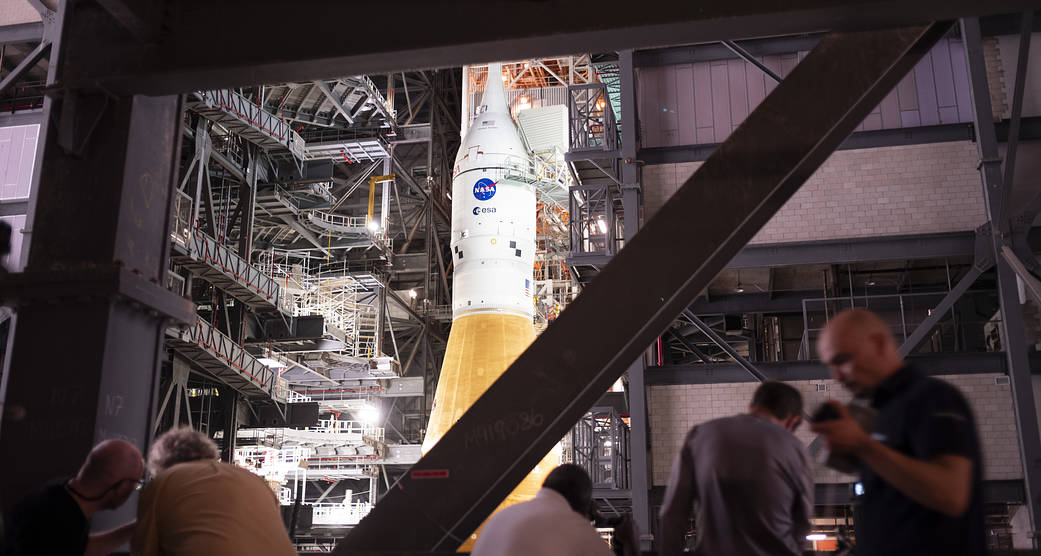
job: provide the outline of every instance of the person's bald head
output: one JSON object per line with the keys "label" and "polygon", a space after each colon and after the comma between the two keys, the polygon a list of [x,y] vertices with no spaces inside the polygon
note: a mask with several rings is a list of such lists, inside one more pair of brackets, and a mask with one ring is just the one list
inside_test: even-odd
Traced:
{"label": "person's bald head", "polygon": [[866,309],[856,308],[841,312],[824,327],[817,341],[817,350],[822,362],[829,366],[833,377],[858,396],[869,396],[883,380],[901,368],[904,364],[894,337],[888,325],[874,313]]}
{"label": "person's bald head", "polygon": [[143,476],[144,464],[140,451],[132,444],[121,440],[110,439],[101,442],[91,450],[75,479],[75,484],[78,491],[92,499],[96,494],[100,497],[97,501],[101,509],[109,509],[117,507],[127,500],[137,486],[137,481]]}

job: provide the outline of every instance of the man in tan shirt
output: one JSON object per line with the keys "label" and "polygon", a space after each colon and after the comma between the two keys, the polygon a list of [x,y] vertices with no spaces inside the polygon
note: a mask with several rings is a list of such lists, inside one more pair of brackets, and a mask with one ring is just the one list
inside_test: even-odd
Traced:
{"label": "man in tan shirt", "polygon": [[132,554],[144,556],[168,556],[218,554],[226,556],[267,555],[297,555],[280,516],[277,498],[261,478],[242,468],[217,461],[217,447],[205,435],[187,428],[171,430],[158,439],[149,454],[149,468],[154,476],[142,492],[138,508],[138,520],[132,543]]}

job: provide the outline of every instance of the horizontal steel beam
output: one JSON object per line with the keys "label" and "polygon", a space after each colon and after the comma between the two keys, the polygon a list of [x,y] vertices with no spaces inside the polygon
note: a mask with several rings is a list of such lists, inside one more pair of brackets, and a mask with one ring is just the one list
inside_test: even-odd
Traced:
{"label": "horizontal steel beam", "polygon": [[[71,15],[84,23],[72,39],[92,46],[66,55],[65,84],[71,88],[100,86],[110,91],[158,94],[358,75],[557,55],[562,52],[591,52],[687,43],[693,38],[705,41],[904,26],[963,17],[1017,12],[1036,6],[1030,0],[921,0],[913,3],[894,0],[794,0],[782,3],[767,0],[709,1],[688,3],[648,0],[635,12],[625,0],[607,0],[595,3],[554,0],[535,10],[519,10],[514,2],[499,0],[480,5],[486,15],[509,18],[510,26],[475,25],[437,3],[413,3],[394,17],[395,40],[387,42],[383,25],[356,26],[345,41],[341,23],[357,18],[357,7],[350,3],[301,0],[292,5],[302,13],[322,13],[306,26],[283,28],[278,41],[253,41],[258,30],[271,28],[271,14],[283,12],[285,4],[275,0],[233,1],[181,0],[162,13],[162,39],[148,49],[127,47],[124,27],[96,3],[70,3]],[[213,28],[224,29],[222,48],[212,48]]]}
{"label": "horizontal steel beam", "polygon": [[[973,141],[976,137],[971,123],[937,125],[855,132],[837,150],[848,150],[960,141]],[[685,145],[643,148],[639,150],[638,157],[644,164],[649,165],[695,162],[706,160],[719,144],[694,144]],[[1028,117],[1021,120],[1020,140],[1041,140],[1041,117]],[[1003,142],[1008,136],[1008,121],[997,124],[998,139]]]}
{"label": "horizontal steel beam", "polygon": [[[737,54],[719,42],[678,46],[638,50],[634,54],[634,66],[639,68],[698,63],[738,59]],[[818,33],[813,34],[781,37],[774,37],[741,41],[741,47],[753,56],[759,57],[773,55],[792,54],[801,51],[809,51],[818,43],[822,35]]]}
{"label": "horizontal steel beam", "polygon": [[4,45],[40,41],[43,39],[44,31],[44,26],[42,22],[25,23],[12,25],[0,26],[0,44]]}
{"label": "horizontal steel beam", "polygon": [[[646,385],[651,386],[695,384],[718,384],[752,382],[758,381],[739,364],[732,362],[721,363],[654,366],[646,368]],[[906,360],[928,375],[946,375],[1006,373],[1006,358],[1003,352],[984,353],[946,353],[911,355]],[[828,368],[817,361],[786,361],[782,362],[755,362],[756,367],[771,379],[784,381],[827,380],[831,378]],[[1031,356],[1031,369],[1034,374],[1041,374],[1041,354]]]}

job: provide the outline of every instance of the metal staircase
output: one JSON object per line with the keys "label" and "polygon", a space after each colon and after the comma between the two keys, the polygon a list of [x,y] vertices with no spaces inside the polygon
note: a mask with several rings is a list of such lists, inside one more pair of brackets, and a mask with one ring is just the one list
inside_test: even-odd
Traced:
{"label": "metal staircase", "polygon": [[239,93],[226,89],[196,92],[188,96],[187,108],[212,121],[219,123],[231,132],[257,145],[266,151],[286,150],[299,160],[304,160],[305,142],[288,123],[274,114],[266,111],[259,105]]}
{"label": "metal staircase", "polygon": [[199,230],[190,230],[186,236],[182,233],[174,233],[174,241],[181,249],[175,249],[171,258],[172,262],[187,269],[247,305],[256,312],[262,314],[281,313],[287,315],[291,314],[291,310],[282,298],[279,285],[273,278],[254,266],[227,247],[219,244],[215,239]]}
{"label": "metal staircase", "polygon": [[182,330],[171,329],[168,333],[167,345],[175,351],[196,365],[249,398],[269,398],[277,402],[286,403],[289,390],[287,382],[274,370],[265,365],[230,338],[199,317],[194,324]]}

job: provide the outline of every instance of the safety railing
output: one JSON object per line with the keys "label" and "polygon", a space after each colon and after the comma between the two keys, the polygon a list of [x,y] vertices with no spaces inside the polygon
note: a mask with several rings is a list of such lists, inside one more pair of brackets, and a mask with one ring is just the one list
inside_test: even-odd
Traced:
{"label": "safety railing", "polygon": [[287,393],[286,398],[287,403],[304,403],[313,401],[311,397],[307,395],[290,389]]}
{"label": "safety railing", "polygon": [[258,296],[264,298],[273,305],[286,312],[291,312],[292,308],[288,301],[282,299],[278,282],[273,278],[241,257],[229,248],[220,244],[213,238],[200,230],[195,229],[190,239],[189,250],[192,257],[208,264],[219,270],[224,274],[234,279]]}
{"label": "safety railing", "polygon": [[359,437],[367,437],[375,441],[383,441],[384,437],[384,429],[373,424],[354,420],[324,419],[320,419],[317,427],[310,427],[305,430],[328,434],[338,434],[355,435]]}
{"label": "safety railing", "polygon": [[309,401],[316,401],[323,402],[355,400],[381,396],[388,390],[384,387],[377,383],[369,385],[362,384],[347,386],[297,388],[297,392],[301,395],[309,398]]}
{"label": "safety railing", "polygon": [[319,503],[313,505],[312,524],[318,526],[341,525],[357,525],[367,514],[371,509],[372,505],[366,502],[351,502],[353,503],[330,504]]}
{"label": "safety railing", "polygon": [[614,113],[611,108],[606,85],[602,83],[593,83],[568,86],[569,134],[569,152],[612,151],[618,149],[617,132]]}
{"label": "safety railing", "polygon": [[629,428],[613,408],[601,408],[592,408],[573,428],[571,432],[570,450],[571,462],[584,468],[590,475],[595,489],[629,489]]}
{"label": "safety railing", "polygon": [[274,188],[273,195],[277,201],[290,210],[295,215],[299,215],[301,211],[300,206],[291,194],[275,183]]}
{"label": "safety railing", "polygon": [[172,225],[170,233],[172,242],[178,245],[183,249],[188,250],[191,237],[192,228],[191,224],[192,218],[193,201],[191,197],[182,191],[178,191],[174,199]]}
{"label": "safety railing", "polygon": [[[830,319],[843,310],[855,307],[867,308],[878,314],[889,327],[899,344],[905,342],[923,322],[932,315],[934,309],[946,295],[947,291],[893,294],[880,294],[827,297],[804,299],[802,303],[803,317],[803,333],[799,353],[799,359],[816,359],[816,341],[821,331]],[[982,319],[974,314],[964,315],[955,308],[949,311],[935,326],[932,332],[917,347],[917,352],[967,352],[1000,351],[1001,339],[1000,319]],[[964,296],[995,296],[994,292],[969,290]],[[997,307],[996,298],[992,304]]]}
{"label": "safety railing", "polygon": [[356,217],[333,214],[318,210],[312,210],[307,212],[307,216],[312,222],[320,226],[324,224],[328,226],[342,229],[346,232],[355,231],[359,232],[368,231],[366,217]]}
{"label": "safety railing", "polygon": [[615,210],[615,199],[617,195],[617,187],[601,185],[577,185],[571,187],[569,198],[569,229],[571,256],[594,255],[614,256],[624,245],[624,240],[620,230],[622,220]]}
{"label": "safety railing", "polygon": [[256,130],[263,135],[283,145],[296,157],[302,160],[304,155],[305,143],[296,132],[288,123],[277,116],[262,109],[262,107],[238,93],[225,89],[218,90],[202,91],[196,93],[207,105],[218,109]]}
{"label": "safety railing", "polygon": [[271,398],[280,401],[285,401],[289,391],[288,384],[277,372],[266,366],[226,335],[217,330],[201,318],[197,318],[195,323],[182,333],[182,340],[198,345],[212,357],[221,361],[228,367],[247,380],[257,389],[267,392]]}

